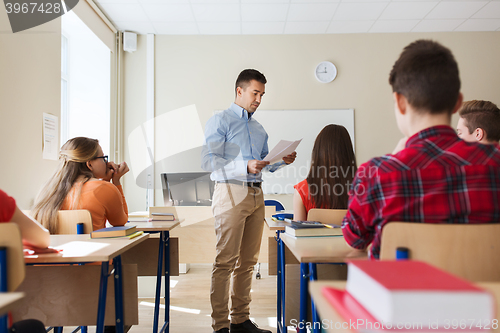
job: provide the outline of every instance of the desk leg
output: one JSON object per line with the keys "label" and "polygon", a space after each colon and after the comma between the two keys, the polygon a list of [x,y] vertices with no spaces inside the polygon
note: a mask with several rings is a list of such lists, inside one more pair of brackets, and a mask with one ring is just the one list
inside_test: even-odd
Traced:
{"label": "desk leg", "polygon": [[282,333],[283,329],[282,322],[282,297],[281,292],[282,294],[281,279],[281,262],[280,241],[281,243],[280,235],[281,231],[277,229],[276,233],[277,251],[277,333]]}
{"label": "desk leg", "polygon": [[159,312],[159,308],[161,285],[162,271],[163,255],[165,246],[164,241],[163,232],[160,232],[159,247],[158,258],[157,277],[156,286],[155,303],[153,323],[153,333],[158,333]]}
{"label": "desk leg", "polygon": [[[286,265],[285,266],[286,261],[285,254],[285,245],[282,239],[280,237],[278,245],[279,246],[280,264],[280,277],[279,277],[281,281],[281,314],[280,318],[281,322],[281,326],[282,332],[287,332],[287,328],[285,320],[285,315],[286,311],[285,302],[286,297],[285,292],[285,277],[286,273],[285,269]],[[283,233],[283,231],[279,231],[277,232]]]}
{"label": "desk leg", "polygon": [[108,279],[109,263],[110,262],[106,261],[101,263],[101,273],[99,293],[98,309],[97,320],[96,333],[104,333],[104,325],[105,311],[106,303],[107,287]]}
{"label": "desk leg", "polygon": [[307,302],[308,290],[307,292],[309,273],[309,268],[308,263],[300,263],[300,304],[299,327],[299,333],[306,333],[307,331],[306,325],[307,319]]}
{"label": "desk leg", "polygon": [[170,256],[169,245],[170,241],[169,236],[169,231],[162,231],[162,237],[164,237],[165,250],[164,265],[165,289],[164,299],[165,309],[165,321],[163,326],[160,332],[169,333],[170,309]]}
{"label": "desk leg", "polygon": [[[313,301],[311,297],[311,301],[312,321],[312,328],[313,333],[319,333],[321,329],[319,328],[321,324],[318,319],[318,317],[314,302]],[[314,263],[309,263],[310,277],[310,281],[316,281],[317,279],[317,265]]]}
{"label": "desk leg", "polygon": [[[8,288],[7,277],[7,248],[5,247],[0,247],[0,292],[7,292]],[[8,331],[8,317],[9,316],[5,315],[0,317],[0,333],[7,333]]]}
{"label": "desk leg", "polygon": [[284,242],[280,238],[281,265],[281,298],[282,306],[281,304],[282,314],[282,328],[284,332],[287,332],[287,327],[285,321],[285,317],[286,309],[285,304],[286,296],[285,291],[286,287],[285,285],[286,267],[285,262],[286,264],[285,251],[285,246]]}
{"label": "desk leg", "polygon": [[121,256],[118,256],[113,259],[114,273],[115,306],[115,315],[116,333],[124,333],[124,321],[123,298],[123,280]]}

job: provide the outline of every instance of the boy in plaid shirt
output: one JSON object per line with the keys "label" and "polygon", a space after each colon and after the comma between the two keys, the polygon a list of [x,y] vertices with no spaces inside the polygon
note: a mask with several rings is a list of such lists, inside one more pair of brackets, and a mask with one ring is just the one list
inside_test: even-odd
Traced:
{"label": "boy in plaid shirt", "polygon": [[359,167],[349,197],[348,209],[342,228],[347,243],[354,248],[363,249],[373,243],[368,256],[377,259],[379,255],[382,227],[390,221],[437,223],[485,223],[500,222],[500,147],[496,145],[482,145],[461,140],[450,126],[452,114],[460,108],[463,98],[461,92],[458,66],[450,50],[436,42],[428,40],[418,40],[405,48],[393,67],[389,79],[393,92],[397,125],[405,137],[393,154],[374,158]]}

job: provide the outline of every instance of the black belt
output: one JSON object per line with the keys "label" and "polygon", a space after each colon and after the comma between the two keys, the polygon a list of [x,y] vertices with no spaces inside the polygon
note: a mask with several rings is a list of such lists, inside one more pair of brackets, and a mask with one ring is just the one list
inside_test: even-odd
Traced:
{"label": "black belt", "polygon": [[215,181],[218,183],[227,183],[234,184],[242,186],[253,187],[258,187],[260,188],[262,184],[262,182],[246,182],[234,180],[223,180],[221,181]]}

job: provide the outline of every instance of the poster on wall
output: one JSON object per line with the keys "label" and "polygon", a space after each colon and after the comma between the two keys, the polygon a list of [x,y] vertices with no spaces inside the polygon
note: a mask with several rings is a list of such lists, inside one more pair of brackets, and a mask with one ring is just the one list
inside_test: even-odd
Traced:
{"label": "poster on wall", "polygon": [[58,117],[47,113],[43,113],[43,159],[53,160],[57,160],[58,158],[59,147],[58,142],[59,133],[58,132]]}

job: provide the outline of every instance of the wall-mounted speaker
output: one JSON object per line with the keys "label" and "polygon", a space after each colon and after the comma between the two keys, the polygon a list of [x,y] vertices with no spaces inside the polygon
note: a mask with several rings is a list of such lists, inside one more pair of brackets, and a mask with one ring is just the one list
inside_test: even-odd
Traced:
{"label": "wall-mounted speaker", "polygon": [[137,34],[132,32],[123,32],[123,47],[124,51],[131,52],[133,52],[137,50]]}

